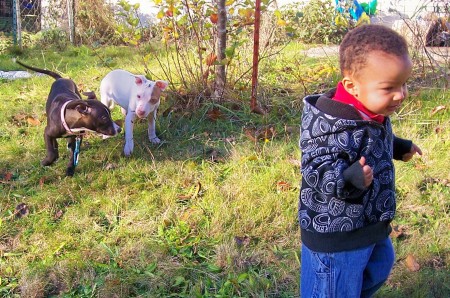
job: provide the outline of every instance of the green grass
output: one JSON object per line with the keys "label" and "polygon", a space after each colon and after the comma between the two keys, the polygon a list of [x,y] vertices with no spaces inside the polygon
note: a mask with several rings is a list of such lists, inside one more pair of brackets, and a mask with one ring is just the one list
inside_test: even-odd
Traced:
{"label": "green grass", "polygon": [[[225,104],[217,105],[224,117],[213,122],[206,115],[212,104],[203,103],[197,110],[176,110],[163,117],[162,112],[175,104],[170,96],[163,100],[157,123],[158,134],[164,142],[159,146],[151,146],[146,135],[146,123],[142,120],[135,125],[135,151],[129,159],[122,156],[123,135],[105,140],[92,136],[86,137],[81,150],[80,162],[72,179],[64,176],[67,159],[64,139],[59,140],[61,157],[56,164],[44,168],[39,165],[45,153],[42,135],[45,124],[45,100],[53,79],[45,76],[13,81],[1,80],[0,124],[0,297],[298,297],[300,240],[297,216],[299,169],[295,162],[300,156],[298,146],[301,100],[305,92],[318,92],[335,84],[338,75],[328,70],[336,66],[336,60],[296,59],[298,48],[292,46],[276,58],[261,65],[260,101],[271,111],[265,116],[250,113],[248,107],[249,94],[240,94],[239,110]],[[394,240],[398,260],[389,280],[376,297],[450,297],[449,280],[449,185],[450,113],[448,108],[432,115],[435,106],[447,105],[449,90],[415,86],[404,109],[392,119],[397,135],[415,140],[425,155],[408,163],[397,162],[398,214],[393,224],[404,228],[404,236]],[[28,50],[18,58],[26,63],[59,71],[75,80],[82,89],[97,90],[101,79],[110,69],[98,58],[107,59],[108,65],[139,73],[139,58],[131,48],[99,48],[96,53],[82,46],[62,52]],[[255,141],[248,134],[249,129],[263,130],[269,126],[275,127],[275,136]],[[313,82],[300,82],[311,69],[326,70]],[[416,272],[409,271],[404,261],[412,254],[422,268]],[[1,70],[19,69],[10,60],[10,55],[0,57]],[[26,204],[26,214],[20,217],[15,215],[16,206]],[[123,119],[117,107],[112,118]],[[41,123],[29,122],[30,117]]]}

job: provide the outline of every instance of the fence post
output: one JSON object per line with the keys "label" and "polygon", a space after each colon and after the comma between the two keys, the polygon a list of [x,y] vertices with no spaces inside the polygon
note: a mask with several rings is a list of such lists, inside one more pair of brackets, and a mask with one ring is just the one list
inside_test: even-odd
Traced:
{"label": "fence post", "polygon": [[20,7],[19,0],[13,0],[13,33],[14,45],[18,45],[21,50],[22,48],[22,35],[21,20]]}
{"label": "fence post", "polygon": [[69,32],[69,36],[71,44],[74,44],[75,36],[74,17],[73,1],[71,0],[67,0],[67,10],[68,14]]}

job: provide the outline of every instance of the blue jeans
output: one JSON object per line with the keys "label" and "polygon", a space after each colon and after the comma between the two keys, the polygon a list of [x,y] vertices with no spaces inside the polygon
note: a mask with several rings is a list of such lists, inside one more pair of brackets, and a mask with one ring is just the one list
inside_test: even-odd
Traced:
{"label": "blue jeans", "polygon": [[392,243],[388,236],[386,239],[370,246],[359,249],[334,253],[320,253],[312,251],[302,244],[301,263],[301,298],[350,298],[371,297],[383,284],[387,279],[395,261],[395,255]]}

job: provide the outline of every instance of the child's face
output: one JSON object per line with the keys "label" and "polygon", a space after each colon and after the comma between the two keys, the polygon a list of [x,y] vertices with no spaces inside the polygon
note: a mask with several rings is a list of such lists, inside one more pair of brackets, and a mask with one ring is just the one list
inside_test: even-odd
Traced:
{"label": "child's face", "polygon": [[352,82],[352,87],[349,91],[369,110],[374,113],[388,116],[395,112],[400,106],[403,101],[407,96],[407,91],[406,80],[410,77],[412,70],[412,63],[409,56],[399,57],[381,52],[374,52],[369,54],[365,67],[359,70],[357,75],[350,79]]}

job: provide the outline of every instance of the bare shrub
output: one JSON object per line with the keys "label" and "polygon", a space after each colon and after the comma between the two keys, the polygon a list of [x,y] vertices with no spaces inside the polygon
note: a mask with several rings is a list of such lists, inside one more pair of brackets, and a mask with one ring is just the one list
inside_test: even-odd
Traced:
{"label": "bare shrub", "polygon": [[112,44],[114,45],[122,43],[121,39],[115,33],[116,24],[114,8],[103,0],[81,0],[76,2],[76,7],[75,9],[76,13],[75,17],[76,25],[76,40],[78,44]]}

